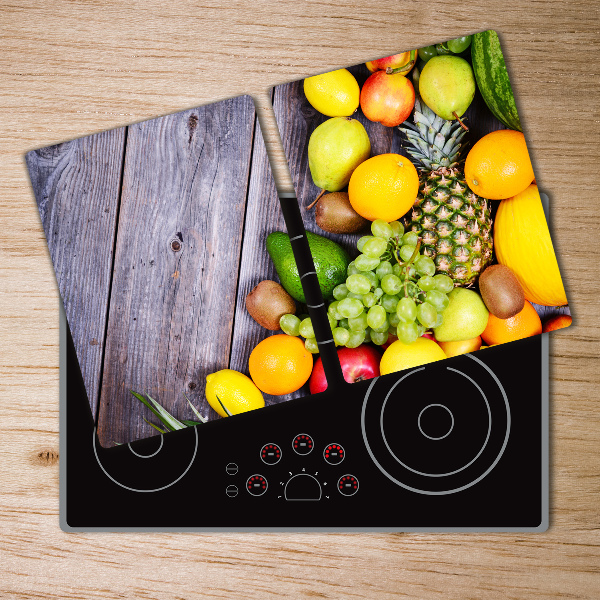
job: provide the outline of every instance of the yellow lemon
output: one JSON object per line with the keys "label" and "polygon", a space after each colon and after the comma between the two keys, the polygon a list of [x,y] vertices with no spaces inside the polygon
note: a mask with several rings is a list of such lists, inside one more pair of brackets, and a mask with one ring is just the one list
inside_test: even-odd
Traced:
{"label": "yellow lemon", "polygon": [[205,394],[207,400],[213,409],[222,417],[228,416],[223,406],[233,415],[260,408],[265,406],[264,398],[259,390],[249,377],[236,371],[228,369],[224,369],[207,376]]}
{"label": "yellow lemon", "polygon": [[410,344],[405,344],[399,340],[394,342],[387,348],[382,357],[380,365],[380,373],[383,375],[411,368],[446,358],[446,354],[436,342],[427,338],[419,337],[416,341]]}
{"label": "yellow lemon", "polygon": [[309,103],[319,112],[330,117],[346,117],[352,115],[359,106],[360,88],[354,76],[346,69],[341,69],[304,79],[304,92]]}
{"label": "yellow lemon", "polygon": [[481,348],[482,340],[480,335],[476,337],[468,340],[441,342],[437,342],[442,349],[448,358],[476,351]]}

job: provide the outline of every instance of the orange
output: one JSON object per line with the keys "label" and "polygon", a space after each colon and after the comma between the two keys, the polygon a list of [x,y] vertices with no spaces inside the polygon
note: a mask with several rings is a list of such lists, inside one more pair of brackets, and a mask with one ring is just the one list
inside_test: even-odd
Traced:
{"label": "orange", "polygon": [[283,395],[296,391],[307,382],[311,374],[313,366],[312,354],[306,349],[304,343],[297,337],[289,336],[285,334],[279,334],[267,338],[258,344],[251,353],[249,360],[249,367],[250,375],[256,386],[263,392],[273,395]]}
{"label": "orange", "polygon": [[568,315],[561,315],[563,314],[553,316],[546,320],[543,325],[543,331],[544,333],[568,327],[572,324],[572,317]]}
{"label": "orange", "polygon": [[511,130],[500,130],[489,133],[478,141],[472,148],[467,156],[465,164],[465,176],[467,184],[473,192],[482,197],[494,200],[506,199],[520,193],[528,187],[534,179],[534,174],[523,133]]}
{"label": "orange", "polygon": [[419,179],[416,169],[408,158],[398,154],[383,154],[372,157],[361,163],[353,172],[349,182],[348,191],[350,202],[355,211],[363,217],[372,221],[379,219],[389,222],[398,219],[411,209],[416,199],[419,187]]}
{"label": "orange", "polygon": [[513,341],[542,333],[542,326],[540,318],[531,303],[525,301],[524,309],[516,315],[508,319],[500,319],[490,313],[487,326],[481,336],[488,345],[500,344]]}

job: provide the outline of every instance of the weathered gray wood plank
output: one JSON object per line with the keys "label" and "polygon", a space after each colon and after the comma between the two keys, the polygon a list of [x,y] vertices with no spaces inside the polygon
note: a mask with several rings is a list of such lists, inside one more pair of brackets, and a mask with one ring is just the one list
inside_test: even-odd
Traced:
{"label": "weathered gray wood plank", "polygon": [[[272,231],[287,231],[283,217],[260,126],[257,120],[247,207],[238,289],[235,313],[235,324],[233,335],[230,368],[249,375],[248,360],[251,352],[258,343],[274,333],[258,325],[250,316],[246,309],[245,299],[249,292],[261,281],[265,279],[279,281],[273,264],[266,250],[266,238]],[[280,396],[263,395],[267,405],[282,402],[309,394],[307,385],[294,393]]]}
{"label": "weathered gray wood plank", "polygon": [[25,156],[56,276],[63,301],[92,411],[95,415],[98,401],[104,334],[105,330],[120,183],[124,148],[125,127],[30,152]]}
{"label": "weathered gray wood plank", "polygon": [[118,231],[98,429],[101,442],[105,445],[137,439],[156,433],[143,420],[150,412],[128,393],[130,389],[148,393],[179,418],[194,418],[183,395],[187,394],[203,413],[215,417],[204,398],[205,376],[210,373],[228,367],[255,114],[251,98],[245,96],[137,124],[129,129]]}

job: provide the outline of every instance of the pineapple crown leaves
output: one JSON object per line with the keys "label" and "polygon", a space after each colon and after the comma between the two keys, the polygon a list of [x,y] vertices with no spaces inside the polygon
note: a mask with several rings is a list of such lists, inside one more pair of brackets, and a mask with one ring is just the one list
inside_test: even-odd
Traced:
{"label": "pineapple crown leaves", "polygon": [[[167,431],[175,431],[207,422],[207,418],[203,417],[193,405],[187,396],[185,397],[194,413],[198,417],[199,421],[185,420],[180,420],[176,418],[171,414],[155,400],[146,393],[146,398],[141,394],[130,390],[131,394],[135,397],[154,413],[165,427]],[[155,429],[162,433],[167,432],[154,424],[144,419],[150,425]]]}
{"label": "pineapple crown leaves", "polygon": [[417,168],[421,170],[436,170],[442,167],[452,168],[458,166],[461,161],[461,141],[466,133],[459,121],[448,121],[435,114],[418,96],[415,101],[414,120],[415,124],[405,121],[399,129],[405,134],[409,142],[414,147],[406,149],[408,153],[416,162]]}

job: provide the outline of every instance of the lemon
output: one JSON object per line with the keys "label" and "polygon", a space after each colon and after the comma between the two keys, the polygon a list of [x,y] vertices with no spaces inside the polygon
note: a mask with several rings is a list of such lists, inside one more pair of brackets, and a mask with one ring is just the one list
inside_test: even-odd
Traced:
{"label": "lemon", "polygon": [[360,88],[354,76],[346,69],[341,69],[304,79],[304,92],[309,103],[319,112],[330,117],[346,117],[352,115],[359,106]]}
{"label": "lemon", "polygon": [[411,368],[439,360],[445,359],[446,355],[437,343],[427,338],[421,337],[411,344],[405,344],[399,340],[393,343],[387,348],[382,357],[380,365],[380,373],[383,375]]}
{"label": "lemon", "polygon": [[222,417],[228,416],[221,403],[232,415],[264,407],[265,403],[262,394],[249,377],[236,371],[228,369],[224,369],[207,376],[206,381],[205,395],[212,408]]}

